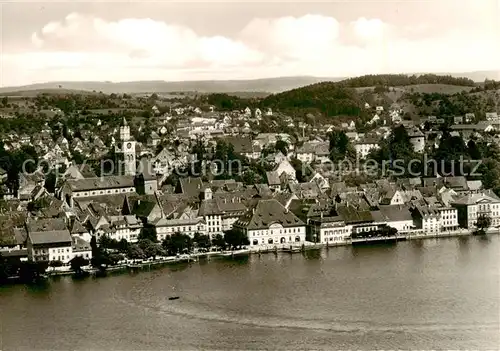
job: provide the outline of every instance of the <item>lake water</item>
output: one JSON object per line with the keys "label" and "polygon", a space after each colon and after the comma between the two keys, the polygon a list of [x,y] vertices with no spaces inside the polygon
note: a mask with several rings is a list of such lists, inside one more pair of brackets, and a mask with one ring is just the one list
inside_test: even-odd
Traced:
{"label": "lake water", "polygon": [[[126,273],[105,278],[74,281],[69,276],[52,281],[44,288],[13,286],[0,288],[1,334],[0,349],[94,350],[291,349],[379,349],[500,349],[500,236],[492,236],[487,240],[478,238],[427,240],[377,246],[331,248],[302,254],[269,254],[238,260],[216,259],[132,274]],[[167,298],[178,294],[181,298],[172,302]]]}

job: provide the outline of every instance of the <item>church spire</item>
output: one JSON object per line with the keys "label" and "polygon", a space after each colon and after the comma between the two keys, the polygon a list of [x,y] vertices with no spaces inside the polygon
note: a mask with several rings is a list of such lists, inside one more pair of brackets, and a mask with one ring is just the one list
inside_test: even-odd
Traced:
{"label": "church spire", "polygon": [[125,118],[126,117],[123,117],[122,124],[122,126],[128,126],[128,124]]}

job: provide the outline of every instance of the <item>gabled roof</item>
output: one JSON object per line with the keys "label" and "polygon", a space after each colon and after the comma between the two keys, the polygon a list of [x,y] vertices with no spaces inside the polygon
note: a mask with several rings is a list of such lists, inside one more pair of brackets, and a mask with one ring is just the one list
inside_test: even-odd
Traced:
{"label": "gabled roof", "polygon": [[79,179],[70,179],[66,181],[72,191],[86,191],[117,188],[134,187],[134,176],[108,176],[106,177],[102,177]]}
{"label": "gabled roof", "polygon": [[72,244],[72,239],[70,233],[67,229],[62,230],[57,230],[34,232],[30,232],[29,235],[30,240],[33,245],[54,244]]}
{"label": "gabled roof", "polygon": [[386,221],[390,222],[391,220],[392,222],[399,221],[410,221],[412,220],[412,216],[410,211],[408,207],[407,206],[393,205],[388,205],[386,206],[380,206],[379,209],[381,213],[384,217]]}
{"label": "gabled roof", "polygon": [[182,193],[191,196],[195,197],[199,196],[200,192],[202,191],[203,185],[201,178],[197,177],[198,178],[188,177],[187,178],[183,178],[179,179],[181,189]]}
{"label": "gabled roof", "polygon": [[337,206],[337,212],[344,220],[346,224],[366,223],[375,221],[371,212],[367,210],[363,211],[360,211],[353,207],[349,206],[342,206]]}
{"label": "gabled roof", "polygon": [[238,225],[250,230],[267,229],[271,225],[275,223],[280,224],[284,227],[292,227],[305,226],[304,222],[287,209],[275,199],[270,199],[266,200],[260,200],[257,205],[254,211],[250,212],[238,221]]}

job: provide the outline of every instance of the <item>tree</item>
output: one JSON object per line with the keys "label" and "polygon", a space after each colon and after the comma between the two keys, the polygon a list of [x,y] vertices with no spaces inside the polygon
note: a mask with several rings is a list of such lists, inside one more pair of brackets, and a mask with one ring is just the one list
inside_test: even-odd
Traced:
{"label": "tree", "polygon": [[198,232],[197,231],[194,235],[194,239],[193,240],[197,247],[200,248],[206,249],[210,248],[211,244],[210,238],[208,235],[204,235]]}
{"label": "tree", "polygon": [[344,159],[348,156],[354,156],[354,150],[351,145],[349,139],[344,131],[334,131],[329,133],[328,138],[329,136],[329,145],[330,159],[335,162],[340,161]]}
{"label": "tree", "polygon": [[127,240],[126,239],[122,239],[118,242],[117,249],[118,251],[122,253],[126,253],[128,252],[129,244]]}
{"label": "tree", "polygon": [[185,252],[191,251],[193,244],[192,239],[188,235],[177,232],[165,238],[162,243],[162,247],[164,248],[168,255],[176,255]]}
{"label": "tree", "polygon": [[225,249],[226,247],[226,242],[223,235],[219,234],[216,234],[212,239],[212,245],[221,249]]}
{"label": "tree", "polygon": [[224,239],[225,241],[233,250],[244,245],[249,245],[249,241],[245,233],[238,229],[234,228],[224,232]]}
{"label": "tree", "polygon": [[144,256],[148,258],[151,257],[155,258],[158,254],[158,246],[156,243],[149,239],[140,239],[137,244],[140,247],[144,254]]}
{"label": "tree", "polygon": [[20,279],[24,282],[29,283],[33,283],[39,280],[46,271],[48,266],[48,262],[44,261],[35,262],[33,261],[26,261],[21,263],[19,273]]}
{"label": "tree", "polygon": [[78,275],[83,273],[83,271],[82,267],[88,265],[88,260],[85,259],[81,256],[75,256],[70,262],[70,266],[72,271],[76,274]]}
{"label": "tree", "polygon": [[142,249],[136,244],[130,244],[128,248],[128,251],[127,256],[132,259],[140,259],[144,258],[144,253]]}
{"label": "tree", "polygon": [[491,225],[492,221],[490,217],[484,214],[480,214],[482,215],[479,215],[475,224],[478,229],[478,232],[483,233],[485,233],[485,229],[489,228]]}
{"label": "tree", "polygon": [[149,240],[155,243],[159,240],[157,240],[157,235],[155,227],[149,225],[145,225],[141,230],[138,236],[138,240]]}
{"label": "tree", "polygon": [[286,156],[288,152],[288,145],[284,140],[280,139],[276,141],[275,150],[280,151],[281,151],[282,154]]}
{"label": "tree", "polygon": [[54,194],[55,192],[57,180],[57,175],[56,177],[57,172],[55,170],[51,170],[46,176],[44,186],[49,193]]}
{"label": "tree", "polygon": [[7,106],[8,102],[8,97],[6,96],[5,95],[2,99],[2,104],[4,107]]}

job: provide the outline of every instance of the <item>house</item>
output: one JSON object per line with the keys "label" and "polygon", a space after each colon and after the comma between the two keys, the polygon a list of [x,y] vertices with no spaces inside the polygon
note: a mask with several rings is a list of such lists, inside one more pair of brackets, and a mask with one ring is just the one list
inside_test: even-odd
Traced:
{"label": "house", "polygon": [[33,220],[27,221],[25,225],[27,233],[27,244],[28,258],[33,261],[60,261],[67,264],[73,257],[73,252],[72,245],[73,241],[64,221],[60,219],[45,219],[43,220]]}
{"label": "house", "polygon": [[161,142],[161,139],[159,135],[154,131],[153,130],[149,138],[148,139],[148,145],[155,147],[156,146]]}
{"label": "house", "polygon": [[206,187],[203,192],[203,199],[200,204],[200,207],[198,212],[198,216],[203,218],[206,224],[207,234],[211,236],[215,234],[219,234],[232,228],[234,223],[247,211],[247,207],[242,202],[240,198],[229,195],[226,197],[214,198],[213,193],[210,187]]}
{"label": "house", "polygon": [[384,111],[384,107],[382,106],[376,106],[376,112],[383,112]]}
{"label": "house", "polygon": [[475,118],[475,114],[473,113],[466,113],[464,117],[464,123],[471,123],[473,122]]}
{"label": "house", "polygon": [[490,123],[498,129],[500,129],[500,117],[499,117],[497,112],[487,112],[486,115],[486,121],[490,122]]}
{"label": "house", "polygon": [[250,118],[252,114],[252,112],[250,108],[248,107],[246,107],[244,111],[244,116],[248,118]]}
{"label": "house", "polygon": [[458,213],[458,221],[461,227],[469,229],[473,229],[476,228],[476,224],[478,217],[485,216],[491,219],[491,226],[496,227],[500,226],[500,198],[491,191],[485,191],[478,193],[469,194],[462,196],[451,202],[451,206],[457,209]]}
{"label": "house", "polygon": [[392,123],[394,123],[394,124],[402,122],[402,119],[400,111],[394,110],[390,112],[389,115],[391,119]]}
{"label": "house", "polygon": [[296,154],[297,159],[304,163],[321,162],[321,163],[328,162],[329,158],[329,142],[312,141],[304,143],[301,147],[297,149]]}
{"label": "house", "polygon": [[157,239],[161,241],[175,233],[180,233],[189,235],[192,239],[197,232],[203,235],[208,235],[205,221],[200,215],[199,217],[196,210],[187,209],[187,210],[181,213],[180,216],[173,218],[162,218],[158,219],[152,223],[156,231]]}
{"label": "house", "polygon": [[375,114],[370,121],[367,122],[368,125],[371,125],[377,123],[379,120],[380,122],[380,116],[377,114]]}
{"label": "house", "polygon": [[311,218],[309,221],[309,226],[310,230],[309,239],[314,242],[326,244],[340,244],[348,242],[351,236],[352,227],[351,225],[347,225],[341,216],[324,216],[322,212],[320,218]]}
{"label": "house", "polygon": [[464,124],[464,117],[462,116],[457,116],[453,117],[453,124],[455,125],[459,125]]}
{"label": "house", "polygon": [[268,171],[270,172],[266,172],[267,183],[270,189],[274,191],[280,191],[281,189],[281,182],[280,175],[278,172],[274,171]]}
{"label": "house", "polygon": [[406,233],[414,228],[414,224],[412,215],[409,208],[404,205],[380,205],[379,209],[387,224],[389,226],[396,229],[400,233]]}
{"label": "house", "polygon": [[306,229],[305,223],[275,199],[269,199],[267,200],[260,200],[255,207],[239,220],[234,223],[234,227],[244,232],[252,246],[263,245],[294,244],[305,243]]}
{"label": "house", "polygon": [[425,134],[416,127],[412,127],[414,128],[407,128],[407,132],[410,139],[410,143],[412,144],[414,151],[419,153],[424,151],[425,147]]}
{"label": "house", "polygon": [[379,148],[379,142],[376,138],[372,137],[363,137],[365,138],[361,139],[354,143],[354,145],[357,155],[362,159],[366,158],[372,150],[375,150]]}
{"label": "house", "polygon": [[287,159],[283,159],[275,168],[274,171],[278,173],[280,177],[284,174],[286,174],[287,178],[290,179],[296,180],[296,172],[294,168]]}
{"label": "house", "polygon": [[93,235],[98,239],[103,236],[106,236],[112,239],[119,241],[123,239],[130,243],[137,242],[140,232],[143,227],[143,223],[135,216],[131,215],[118,215],[116,216],[103,216],[96,220],[89,221],[92,236]]}
{"label": "house", "polygon": [[258,143],[254,143],[250,137],[244,137],[238,136],[240,137],[228,137],[224,138],[225,141],[233,146],[235,153],[242,155],[250,159],[256,160],[260,158],[262,149]]}
{"label": "house", "polygon": [[440,232],[440,213],[438,209],[433,207],[425,206],[416,206],[413,210],[412,216],[413,216],[416,229],[420,229],[426,234],[435,234]]}
{"label": "house", "polygon": [[256,108],[254,114],[254,115],[256,119],[261,119],[262,117],[262,113],[260,109],[258,108]]}

